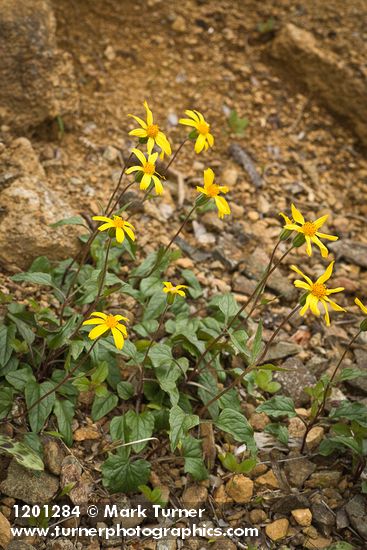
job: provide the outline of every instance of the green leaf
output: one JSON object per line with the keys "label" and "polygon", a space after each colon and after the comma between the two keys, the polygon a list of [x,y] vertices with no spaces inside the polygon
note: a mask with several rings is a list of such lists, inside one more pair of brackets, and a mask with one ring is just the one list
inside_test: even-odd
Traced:
{"label": "green leaf", "polygon": [[73,403],[67,400],[61,400],[57,399],[54,406],[54,413],[57,419],[58,425],[59,430],[63,437],[65,442],[69,446],[71,446],[73,442],[72,423],[73,418],[75,412]]}
{"label": "green leaf", "polygon": [[[55,387],[53,383],[47,381],[40,384],[33,382],[29,382],[25,388],[25,396],[27,409],[31,409],[28,414],[30,425],[33,432],[38,433],[43,427],[47,419],[51,412],[55,402],[55,391],[46,397],[43,397]],[[41,400],[36,406],[35,404],[40,400]]]}
{"label": "green leaf", "polygon": [[11,411],[13,403],[13,393],[14,393],[12,388],[3,387],[1,388],[0,389],[0,419],[1,419],[7,416],[7,414]]}
{"label": "green leaf", "polygon": [[15,275],[10,278],[16,282],[27,282],[32,284],[48,286],[54,287],[55,285],[52,280],[51,274],[40,272],[26,272],[20,273]]}
{"label": "green leaf", "polygon": [[158,292],[162,292],[163,285],[162,282],[161,278],[157,276],[153,276],[145,278],[141,281],[140,288],[141,292],[147,297],[151,297],[154,294]]}
{"label": "green leaf", "polygon": [[326,550],[354,550],[355,548],[356,547],[347,542],[342,541],[338,541],[340,542],[337,542],[328,547]]}
{"label": "green leaf", "polygon": [[367,427],[367,407],[361,403],[356,402],[352,403],[348,401],[343,401],[337,409],[332,409],[329,414],[330,418],[337,419],[341,419],[345,418],[352,421],[355,421],[363,427]]}
{"label": "green leaf", "polygon": [[8,316],[15,324],[19,333],[25,341],[27,344],[31,345],[33,342],[35,338],[35,334],[34,333],[27,323],[11,313],[8,313]]}
{"label": "green leaf", "polygon": [[57,223],[50,224],[50,227],[55,228],[67,225],[81,225],[88,229],[88,228],[83,217],[77,215],[71,217],[62,219],[56,222]]}
{"label": "green leaf", "polygon": [[137,491],[139,486],[147,483],[150,475],[150,463],[141,459],[132,462],[128,457],[117,454],[109,457],[102,466],[102,477],[103,485],[107,488],[109,492],[114,493],[118,492],[127,493]]}
{"label": "green leaf", "polygon": [[277,382],[272,382],[272,372],[269,370],[255,370],[254,373],[254,380],[258,387],[265,392],[274,393],[280,389],[281,385]]}
{"label": "green leaf", "polygon": [[193,271],[186,269],[185,269],[181,271],[181,274],[184,280],[188,283],[189,287],[188,291],[190,295],[193,299],[196,299],[200,297],[203,293],[202,287],[201,286],[197,278],[193,272]]}
{"label": "green leaf", "polygon": [[144,310],[143,317],[143,322],[154,319],[158,319],[164,310],[166,306],[166,296],[162,291],[157,293],[153,294],[147,306]]}
{"label": "green leaf", "polygon": [[32,368],[28,365],[23,368],[9,373],[5,377],[8,383],[13,386],[16,390],[23,391],[26,386],[29,382],[35,382],[36,380],[33,374]]}
{"label": "green leaf", "polygon": [[262,333],[263,329],[262,320],[260,320],[257,329],[253,343],[251,351],[251,364],[255,364],[262,347]]}
{"label": "green leaf", "polygon": [[[204,370],[200,375],[198,381],[200,385],[197,391],[200,398],[205,406],[218,392],[218,386],[215,378],[212,373],[208,370]],[[210,414],[213,419],[217,418],[219,414],[219,400],[216,400],[208,409]]]}
{"label": "green leaf", "polygon": [[[128,443],[149,438],[152,436],[154,428],[154,417],[153,413],[149,411],[145,411],[139,414],[130,409],[127,413],[121,416],[113,418],[110,425],[110,432],[113,440],[121,440],[125,443]],[[133,452],[140,453],[146,446],[148,442],[142,442],[132,445]]]}
{"label": "green leaf", "polygon": [[289,439],[289,435],[287,427],[282,425],[278,423],[271,423],[266,426],[264,430],[267,433],[269,433],[275,437],[282,443],[287,446]]}
{"label": "green leaf", "polygon": [[228,293],[221,296],[218,301],[218,306],[221,312],[224,314],[226,323],[236,315],[239,309],[239,307],[232,293]]}
{"label": "green leaf", "polygon": [[151,488],[146,485],[141,485],[140,484],[139,489],[141,491],[148,501],[154,504],[161,505],[159,506],[165,507],[168,501],[164,501],[162,497],[162,491],[160,487],[156,487],[152,490]]}
{"label": "green leaf", "polygon": [[343,382],[347,380],[352,380],[361,377],[366,377],[367,375],[367,371],[365,370],[358,369],[358,368],[349,367],[342,370],[337,378],[339,382]]}
{"label": "green leaf", "polygon": [[116,407],[118,403],[118,396],[108,391],[107,395],[102,397],[96,396],[93,403],[92,408],[91,414],[93,421],[97,421],[105,416],[112,410]]}
{"label": "green leaf", "polygon": [[340,450],[346,447],[350,449],[358,455],[362,455],[363,451],[361,443],[353,437],[350,437],[339,435],[323,440],[320,444],[318,451],[322,456],[328,456],[336,450]]}
{"label": "green leaf", "polygon": [[252,452],[256,452],[256,447],[253,435],[253,429],[243,414],[235,410],[227,408],[221,411],[221,412],[218,418],[215,422],[216,427],[232,435],[235,440],[242,443],[246,443],[248,449]]}
{"label": "green leaf", "polygon": [[201,481],[208,478],[208,472],[205,466],[203,459],[203,452],[201,442],[193,437],[189,435],[182,440],[182,454],[185,459],[184,472],[192,475],[193,479],[197,481]]}
{"label": "green leaf", "polygon": [[178,405],[174,405],[171,409],[169,417],[170,429],[170,439],[172,451],[174,451],[183,438],[185,437],[190,429],[198,425],[200,421],[197,415],[186,414]]}
{"label": "green leaf", "polygon": [[7,326],[2,324],[0,327],[0,367],[5,366],[9,360],[13,350],[11,343],[15,336],[16,329],[13,325]]}
{"label": "green leaf", "polygon": [[28,270],[28,272],[35,272],[50,273],[52,267],[50,261],[47,257],[43,256],[39,256],[41,257],[37,257],[32,263],[31,266]]}
{"label": "green leaf", "polygon": [[23,443],[17,441],[5,435],[0,434],[0,454],[3,453],[9,454],[10,456],[14,457],[17,462],[24,467],[27,468],[38,471],[44,471],[44,465],[42,460],[38,454],[32,449],[28,446]]}
{"label": "green leaf", "polygon": [[116,389],[119,397],[124,400],[127,400],[134,396],[134,389],[133,385],[129,382],[125,381],[123,381],[118,384]]}
{"label": "green leaf", "polygon": [[48,339],[48,347],[51,349],[58,349],[64,346],[68,341],[71,335],[74,333],[77,319],[78,319],[78,315],[73,315],[57,332],[52,334]]}
{"label": "green leaf", "polygon": [[91,376],[91,381],[97,386],[101,384],[107,379],[109,371],[108,363],[106,361],[102,361],[99,365],[95,371]]}
{"label": "green leaf", "polygon": [[249,337],[246,331],[244,330],[236,330],[238,331],[230,332],[230,338],[232,343],[237,350],[244,355],[247,360],[251,359],[251,354],[249,348],[248,350],[247,344]]}
{"label": "green leaf", "polygon": [[248,127],[249,123],[249,119],[246,117],[241,118],[238,114],[236,110],[231,110],[230,114],[228,118],[227,122],[230,128],[233,132],[239,136],[243,136],[247,127]]}
{"label": "green leaf", "polygon": [[219,456],[220,461],[225,468],[234,473],[241,473],[246,474],[252,471],[252,469],[256,466],[257,462],[256,458],[250,458],[243,461],[239,463],[234,454],[230,453],[226,453],[225,455],[221,454]]}
{"label": "green leaf", "polygon": [[276,396],[257,407],[256,412],[264,412],[268,415],[275,418],[286,416],[290,418],[297,416],[294,403],[292,399],[288,397],[282,396]]}

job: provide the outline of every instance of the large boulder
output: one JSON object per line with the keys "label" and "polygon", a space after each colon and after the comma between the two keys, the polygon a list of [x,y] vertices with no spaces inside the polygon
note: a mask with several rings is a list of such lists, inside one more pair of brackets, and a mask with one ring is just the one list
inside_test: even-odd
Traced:
{"label": "large boulder", "polygon": [[272,45],[271,54],[278,63],[278,67],[285,76],[305,85],[312,94],[314,98],[322,103],[335,114],[344,120],[366,146],[367,144],[367,80],[357,73],[349,63],[319,43],[312,33],[298,27],[291,23],[287,23],[281,30]]}
{"label": "large boulder", "polygon": [[20,130],[38,125],[47,119],[75,111],[78,107],[78,96],[71,55],[57,48],[55,33],[56,25],[54,14],[47,0],[0,0],[0,72],[1,76],[0,97],[0,124],[5,124],[16,130]]}
{"label": "large boulder", "polygon": [[0,164],[1,168],[0,185],[0,265],[11,271],[17,271],[27,269],[36,257],[44,255],[53,260],[59,260],[75,255],[80,245],[78,238],[81,232],[79,226],[65,226],[51,229],[50,224],[76,214],[62,198],[48,186],[45,173],[30,142],[24,138],[18,138],[7,148],[0,152]]}

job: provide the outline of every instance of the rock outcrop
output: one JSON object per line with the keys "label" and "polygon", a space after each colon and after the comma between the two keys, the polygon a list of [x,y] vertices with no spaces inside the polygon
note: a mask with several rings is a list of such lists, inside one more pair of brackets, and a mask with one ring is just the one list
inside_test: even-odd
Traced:
{"label": "rock outcrop", "polygon": [[335,53],[324,47],[319,43],[312,33],[298,27],[291,23],[287,23],[281,30],[272,45],[271,55],[277,62],[282,74],[305,85],[309,91],[313,94],[313,98],[322,103],[335,114],[343,119],[364,144],[367,145],[367,81],[352,68],[351,64],[345,61]]}
{"label": "rock outcrop", "polygon": [[52,9],[47,0],[0,0],[0,72],[1,76],[0,97],[0,123],[10,126],[12,130],[21,130],[39,125],[44,120],[76,111],[78,107],[78,96],[71,55],[57,48],[55,32],[56,24]]}
{"label": "rock outcrop", "polygon": [[61,219],[70,217],[76,214],[60,197],[55,191],[49,188],[44,170],[30,142],[24,138],[18,138],[7,148],[0,152],[0,265],[11,271],[17,271],[27,269],[36,257],[44,255],[53,260],[60,260],[74,255],[80,245],[77,237],[80,233],[80,228],[76,226],[65,226],[51,229],[50,224],[57,222]]}

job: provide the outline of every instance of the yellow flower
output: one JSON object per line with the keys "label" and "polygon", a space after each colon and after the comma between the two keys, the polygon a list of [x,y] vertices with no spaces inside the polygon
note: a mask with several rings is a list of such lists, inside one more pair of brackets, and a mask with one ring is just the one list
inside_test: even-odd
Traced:
{"label": "yellow flower", "polygon": [[140,118],[131,114],[127,115],[133,117],[137,121],[141,128],[135,129],[129,132],[129,136],[130,135],[136,136],[140,138],[147,138],[147,150],[150,155],[155,144],[155,142],[162,152],[162,159],[164,154],[171,155],[171,147],[165,134],[161,132],[158,125],[154,124],[153,120],[153,116],[151,110],[150,110],[146,101],[144,101],[144,106],[146,110],[146,122]]}
{"label": "yellow flower", "polygon": [[159,195],[163,193],[163,186],[160,180],[156,175],[156,169],[155,164],[158,156],[158,152],[153,154],[148,153],[148,158],[139,150],[134,148],[132,151],[134,153],[141,163],[141,166],[132,166],[126,170],[126,175],[136,171],[143,174],[140,184],[140,189],[145,190],[150,186],[152,179],[155,187],[156,194]]}
{"label": "yellow flower", "polygon": [[363,305],[361,301],[357,298],[355,298],[355,300],[354,300],[356,305],[358,305],[362,312],[366,315],[367,315],[367,307]]}
{"label": "yellow flower", "polygon": [[212,169],[208,168],[209,169],[204,170],[204,187],[196,186],[197,191],[209,197],[214,199],[218,210],[218,217],[223,219],[224,215],[229,215],[231,211],[227,201],[224,197],[219,196],[219,193],[227,193],[230,189],[226,186],[220,186],[213,183],[215,175]]}
{"label": "yellow flower", "polygon": [[328,289],[324,283],[329,279],[332,273],[334,261],[329,264],[329,265],[323,275],[318,278],[315,283],[296,266],[292,265],[291,269],[303,277],[307,281],[295,280],[294,285],[298,288],[305,289],[308,293],[305,304],[299,313],[303,316],[310,307],[310,309],[314,315],[319,316],[320,312],[318,306],[318,302],[321,302],[325,310],[325,317],[326,325],[330,326],[330,319],[328,309],[328,303],[334,311],[346,311],[345,309],[338,305],[329,298],[329,295],[335,293],[343,291],[344,287],[340,287],[332,289]]}
{"label": "yellow flower", "polygon": [[113,218],[102,216],[93,216],[93,220],[106,222],[97,229],[100,231],[104,231],[108,229],[115,228],[116,230],[116,238],[117,242],[122,243],[125,238],[125,232],[133,242],[135,239],[135,235],[133,231],[135,229],[132,224],[122,219],[120,216],[114,215]]}
{"label": "yellow flower", "polygon": [[173,286],[171,282],[162,282],[165,287],[164,289],[163,287],[163,292],[173,294],[173,295],[177,294],[183,297],[186,297],[185,291],[180,289],[186,289],[189,287],[185,285],[181,285]]}
{"label": "yellow flower", "polygon": [[286,222],[284,226],[285,229],[298,232],[304,234],[306,242],[306,252],[310,257],[312,253],[311,243],[316,244],[320,249],[322,257],[326,258],[329,252],[325,245],[320,240],[320,238],[336,241],[339,237],[319,232],[318,231],[328,218],[328,215],[324,215],[313,222],[305,220],[303,216],[293,204],[291,205],[294,222],[288,218],[283,214],[281,214],[284,218]]}
{"label": "yellow flower", "polygon": [[110,315],[100,312],[94,312],[90,315],[95,317],[85,321],[84,320],[83,325],[98,325],[91,330],[88,337],[93,340],[103,335],[106,331],[111,330],[116,348],[120,350],[124,347],[124,337],[127,337],[127,331],[124,325],[119,323],[119,321],[123,321],[128,322],[127,318],[120,315]]}
{"label": "yellow flower", "polygon": [[202,114],[195,110],[186,110],[184,114],[189,115],[190,119],[181,118],[179,121],[180,124],[186,125],[195,128],[198,134],[195,144],[194,150],[198,155],[205,147],[205,151],[206,150],[214,145],[214,138],[210,131],[210,126],[205,120]]}

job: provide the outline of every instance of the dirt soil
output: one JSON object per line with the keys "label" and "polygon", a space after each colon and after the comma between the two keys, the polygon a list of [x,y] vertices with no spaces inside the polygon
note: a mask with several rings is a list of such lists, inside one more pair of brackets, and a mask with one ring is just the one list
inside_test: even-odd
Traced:
{"label": "dirt soil", "polygon": [[[235,290],[240,302],[247,293],[243,274],[231,272],[224,257],[238,261],[248,258],[258,247],[270,253],[280,228],[279,212],[289,211],[291,201],[312,219],[329,213],[327,232],[358,243],[367,244],[366,224],[367,206],[367,158],[354,136],[317,103],[317,98],[304,93],[290,80],[280,80],[269,58],[269,47],[278,29],[290,21],[312,32],[324,46],[336,52],[360,74],[367,76],[366,7],[364,0],[319,2],[233,0],[164,2],[160,0],[53,0],[59,46],[73,55],[80,97],[80,111],[76,117],[65,117],[63,135],[55,122],[45,123],[28,135],[44,166],[50,185],[76,209],[88,217],[101,212],[100,203],[105,205],[123,162],[134,142],[127,134],[136,125],[127,114],[143,115],[143,101],[147,100],[159,124],[166,128],[174,151],[186,136],[183,127],[177,124],[185,109],[194,108],[204,113],[209,122],[216,140],[214,149],[197,157],[188,143],[177,159],[167,185],[169,191],[162,203],[172,206],[170,211],[149,206],[134,215],[134,225],[144,227],[139,243],[144,255],[169,239],[192,200],[204,168],[212,166],[221,184],[232,187],[228,196],[234,215],[223,222],[207,213],[197,229],[190,222],[183,234],[183,240],[197,250],[210,253],[200,265],[187,251],[187,267],[192,267],[209,292]],[[317,348],[328,362],[337,357],[349,335],[349,325],[355,322],[357,310],[352,307],[343,321],[336,320],[327,332],[318,320],[310,317],[288,326],[288,339],[303,346],[300,358],[306,363]],[[336,276],[346,288],[346,297],[340,299],[352,303],[351,295],[367,296],[367,272],[362,261],[345,259],[340,255]],[[248,174],[229,154],[228,148],[237,142],[250,156],[264,184],[261,189],[256,188]],[[290,307],[288,297],[282,296],[265,315],[265,327],[270,330]],[[227,124],[231,109],[250,121],[242,137]],[[163,482],[181,492],[179,470],[172,476],[170,467],[162,467]],[[320,256],[315,254],[305,270],[310,273],[325,268]],[[182,206],[177,206],[178,181],[183,182],[184,200]],[[304,253],[296,252],[287,259],[287,264],[304,261]],[[348,537],[363,547],[360,537],[350,530]],[[265,540],[258,540],[258,548],[281,548],[280,544],[265,547]],[[282,269],[284,280],[293,279],[287,266]],[[334,466],[321,461],[320,468],[332,470]],[[346,482],[347,496],[352,495],[353,487]],[[336,531],[329,535],[334,542],[340,539]],[[119,154],[110,156],[112,146]],[[205,237],[199,235],[202,225]],[[269,493],[280,491],[270,487]]]}

